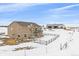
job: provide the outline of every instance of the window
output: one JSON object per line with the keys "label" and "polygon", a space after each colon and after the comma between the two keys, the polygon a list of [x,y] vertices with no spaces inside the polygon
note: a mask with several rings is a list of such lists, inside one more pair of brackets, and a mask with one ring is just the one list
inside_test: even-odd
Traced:
{"label": "window", "polygon": [[48,26],[48,28],[52,28],[52,26]]}
{"label": "window", "polygon": [[24,33],[24,37],[27,37],[26,33],[25,35]]}
{"label": "window", "polygon": [[28,39],[31,39],[31,37],[28,37]]}
{"label": "window", "polygon": [[60,28],[63,29],[62,25]]}
{"label": "window", "polygon": [[20,37],[20,35],[17,36]]}
{"label": "window", "polygon": [[58,26],[54,26],[54,28],[58,28]]}

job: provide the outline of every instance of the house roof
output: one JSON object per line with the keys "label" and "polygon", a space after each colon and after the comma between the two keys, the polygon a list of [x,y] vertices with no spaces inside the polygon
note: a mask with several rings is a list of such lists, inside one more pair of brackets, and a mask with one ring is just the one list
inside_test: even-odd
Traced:
{"label": "house roof", "polygon": [[64,26],[64,24],[47,24],[47,26]]}
{"label": "house roof", "polygon": [[38,26],[41,26],[37,24],[32,22],[27,22],[19,21],[15,21],[10,24],[14,23],[17,23],[22,26],[27,26],[31,24]]}

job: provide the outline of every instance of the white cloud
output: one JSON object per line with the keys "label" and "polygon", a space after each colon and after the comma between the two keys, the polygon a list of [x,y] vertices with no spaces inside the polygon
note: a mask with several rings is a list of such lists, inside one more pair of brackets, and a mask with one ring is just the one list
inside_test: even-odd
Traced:
{"label": "white cloud", "polygon": [[[56,8],[54,9],[53,8],[46,11],[45,11],[45,13],[48,13],[48,15],[46,16],[47,18],[53,18],[53,19],[55,18],[56,19],[56,18],[59,19],[59,18],[72,18],[72,17],[75,18],[75,17],[78,18],[79,14],[78,14],[78,11],[68,10],[67,9],[73,8],[73,7],[79,6],[79,4],[73,4],[73,5],[64,6],[64,7]],[[50,14],[49,14],[50,13]]]}
{"label": "white cloud", "polygon": [[20,3],[16,4],[12,4],[4,5],[0,5],[0,12],[5,12],[14,11],[18,11],[24,8],[24,7],[28,7],[27,8],[31,6],[40,5],[38,4],[26,3]]}
{"label": "white cloud", "polygon": [[73,4],[75,5],[71,5],[67,6],[54,9],[55,11],[59,11],[64,10],[71,8],[78,6],[79,6],[79,4]]}
{"label": "white cloud", "polygon": [[54,14],[58,13],[69,12],[73,12],[70,10],[66,10],[77,6],[79,6],[79,4],[74,4],[70,5],[62,7],[55,8],[49,9],[48,11],[44,11],[46,12],[56,13]]}

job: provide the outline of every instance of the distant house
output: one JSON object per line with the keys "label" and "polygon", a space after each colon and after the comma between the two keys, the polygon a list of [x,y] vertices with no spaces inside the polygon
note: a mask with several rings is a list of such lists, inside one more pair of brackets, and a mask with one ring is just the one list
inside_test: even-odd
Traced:
{"label": "distant house", "polygon": [[78,31],[79,33],[79,27],[76,27],[72,26],[74,27],[69,27],[70,30],[74,31]]}
{"label": "distant house", "polygon": [[41,26],[38,25],[38,24],[30,22],[25,22],[19,21],[15,21],[11,23],[8,27],[8,34],[10,38],[14,38],[18,40],[17,41],[21,42],[26,41],[31,41],[35,38],[38,38],[42,36],[42,33]]}
{"label": "distant house", "polygon": [[66,27],[62,24],[47,24],[46,28],[47,27],[49,29],[62,29]]}

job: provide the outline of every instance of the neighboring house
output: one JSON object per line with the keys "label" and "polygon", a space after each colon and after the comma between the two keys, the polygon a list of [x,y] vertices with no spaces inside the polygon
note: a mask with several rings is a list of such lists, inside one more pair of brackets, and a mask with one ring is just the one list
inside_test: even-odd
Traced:
{"label": "neighboring house", "polygon": [[2,40],[6,38],[9,38],[8,33],[8,26],[1,26],[0,24],[0,40]]}
{"label": "neighboring house", "polygon": [[74,31],[78,31],[79,33],[79,27],[69,27],[70,30]]}
{"label": "neighboring house", "polygon": [[49,29],[64,29],[66,27],[62,24],[47,24],[46,28],[47,27]]}
{"label": "neighboring house", "polygon": [[38,24],[30,22],[25,22],[19,21],[15,21],[11,23],[8,27],[8,34],[10,38],[14,38],[18,40],[16,41],[23,42],[27,41],[31,41],[35,38],[39,38],[42,37],[42,31],[41,26],[38,25]]}
{"label": "neighboring house", "polygon": [[7,31],[8,33],[7,29],[8,31],[8,26],[0,26],[0,35],[7,35],[8,34]]}

